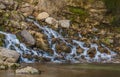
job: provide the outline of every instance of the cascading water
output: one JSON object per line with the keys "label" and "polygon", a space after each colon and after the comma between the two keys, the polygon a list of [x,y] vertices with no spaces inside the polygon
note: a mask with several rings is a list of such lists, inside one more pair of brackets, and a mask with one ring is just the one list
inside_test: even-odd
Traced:
{"label": "cascading water", "polygon": [[[43,27],[38,24],[37,21],[35,21],[31,19],[27,19],[28,22],[31,22],[35,24],[38,28],[42,30],[45,35],[47,35],[47,37],[49,44],[50,48],[53,50],[53,54],[49,54],[46,52],[41,50],[37,51],[29,48],[27,48],[25,44],[21,43],[20,42],[15,35],[8,33],[7,33],[0,31],[0,34],[2,34],[6,36],[5,41],[5,46],[6,48],[15,50],[19,53],[21,54],[20,61],[22,62],[31,63],[29,62],[34,62],[37,60],[33,57],[35,56],[41,57],[44,58],[50,59],[51,62],[60,63],[64,63],[68,62],[75,63],[81,63],[82,57],[83,55],[84,57],[84,59],[88,62],[107,62],[111,60],[116,54],[104,45],[102,43],[102,47],[106,49],[110,52],[109,54],[105,53],[101,53],[98,49],[98,45],[96,44],[92,44],[91,43],[90,48],[84,46],[84,42],[75,40],[72,40],[72,44],[67,42],[62,35],[61,35],[57,32],[46,26]],[[52,43],[52,39],[55,38],[59,38],[61,42],[67,43],[65,44],[71,48],[71,49],[70,53],[66,53],[64,52],[58,53],[56,49],[56,43]],[[88,54],[88,50],[94,47],[96,51],[95,57],[94,55],[94,58],[91,58]],[[77,46],[78,46],[83,49],[83,53],[79,53],[78,55],[77,51]],[[31,57],[33,58],[28,59],[30,58],[23,58],[25,57],[21,56],[25,54],[33,56]],[[79,33],[79,37],[83,37],[80,35]]]}

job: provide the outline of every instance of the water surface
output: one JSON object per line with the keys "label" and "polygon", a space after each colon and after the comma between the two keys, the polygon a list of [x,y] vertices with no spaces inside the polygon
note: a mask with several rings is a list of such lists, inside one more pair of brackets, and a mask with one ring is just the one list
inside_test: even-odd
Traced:
{"label": "water surface", "polygon": [[36,68],[37,68],[43,72],[39,75],[31,75],[19,74],[15,74],[13,70],[1,71],[0,72],[0,77],[120,77],[120,64],[22,64],[22,67],[26,66],[30,65],[28,66],[32,66]]}

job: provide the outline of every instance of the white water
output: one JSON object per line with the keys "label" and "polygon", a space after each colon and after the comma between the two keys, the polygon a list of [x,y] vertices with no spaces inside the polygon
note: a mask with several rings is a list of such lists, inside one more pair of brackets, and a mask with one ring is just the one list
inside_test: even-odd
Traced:
{"label": "white water", "polygon": [[[99,51],[98,50],[98,45],[96,44],[91,44],[91,46],[89,49],[88,47],[84,47],[84,42],[75,40],[73,40],[71,41],[75,44],[78,44],[76,45],[71,44],[64,40],[63,36],[61,35],[57,32],[46,26],[44,27],[40,26],[37,22],[31,19],[27,19],[28,22],[31,22],[35,24],[38,28],[42,30],[45,35],[47,35],[47,40],[48,38],[49,45],[53,51],[53,54],[49,54],[45,51],[40,50],[38,51],[32,50],[34,49],[27,48],[25,44],[21,43],[20,42],[14,34],[7,33],[0,31],[0,34],[2,34],[6,36],[5,39],[5,46],[6,48],[15,50],[19,53],[21,54],[20,61],[22,62],[31,63],[29,62],[34,62],[37,60],[34,57],[35,56],[41,57],[45,58],[50,59],[51,62],[60,63],[70,62],[73,63],[81,63],[81,58],[82,60],[81,56],[85,56],[84,57],[87,62],[106,62],[111,60],[113,56],[114,57],[117,54],[115,53],[109,49],[109,48],[105,47],[106,46],[102,44],[102,47],[107,49],[108,50],[109,50],[110,54],[102,53]],[[56,43],[52,44],[52,38],[59,38],[60,40],[61,41],[67,43],[65,44],[71,48],[71,49],[70,53],[60,52],[62,53],[57,53],[56,47]],[[88,50],[91,48],[95,48],[96,49],[96,53],[94,58],[91,58],[88,54]],[[81,48],[83,49],[83,53],[79,54],[77,52],[77,45]],[[33,58],[30,59],[26,58],[23,57],[24,53],[25,54],[33,56]],[[79,37],[83,37],[80,35],[79,33]]]}

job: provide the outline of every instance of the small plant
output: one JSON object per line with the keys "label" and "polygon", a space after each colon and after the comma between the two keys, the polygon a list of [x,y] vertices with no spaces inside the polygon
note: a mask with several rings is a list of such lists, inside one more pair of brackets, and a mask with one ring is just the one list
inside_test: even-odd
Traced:
{"label": "small plant", "polygon": [[86,15],[87,15],[87,12],[83,9],[79,7],[75,7],[69,6],[69,11],[73,13],[74,14],[81,15],[79,16]]}

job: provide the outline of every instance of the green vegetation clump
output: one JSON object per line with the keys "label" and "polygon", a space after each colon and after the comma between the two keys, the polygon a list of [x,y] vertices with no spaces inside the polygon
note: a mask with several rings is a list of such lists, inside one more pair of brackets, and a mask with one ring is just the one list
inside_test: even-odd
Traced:
{"label": "green vegetation clump", "polygon": [[70,13],[69,14],[68,16],[67,14],[67,18],[74,22],[78,22],[79,23],[81,21],[83,21],[83,23],[88,15],[87,11],[84,9],[79,7],[69,6],[68,5],[68,9]]}
{"label": "green vegetation clump", "polygon": [[110,43],[109,38],[105,37],[107,38],[102,39],[102,42],[108,45],[110,45]]}
{"label": "green vegetation clump", "polygon": [[107,8],[109,12],[111,12],[113,14],[119,14],[120,12],[120,0],[102,0],[104,1]]}
{"label": "green vegetation clump", "polygon": [[113,17],[111,24],[114,26],[119,26],[120,28],[120,21],[119,23],[120,19],[120,0],[103,0],[103,1],[105,4],[108,10],[108,14],[112,15]]}
{"label": "green vegetation clump", "polygon": [[120,28],[120,16],[116,15],[115,17],[114,15],[112,22],[111,21],[112,25],[119,26]]}
{"label": "green vegetation clump", "polygon": [[84,9],[78,7],[74,7],[70,6],[69,9],[69,11],[73,13],[74,14],[82,16],[83,14],[83,16],[88,14],[87,13]]}

